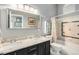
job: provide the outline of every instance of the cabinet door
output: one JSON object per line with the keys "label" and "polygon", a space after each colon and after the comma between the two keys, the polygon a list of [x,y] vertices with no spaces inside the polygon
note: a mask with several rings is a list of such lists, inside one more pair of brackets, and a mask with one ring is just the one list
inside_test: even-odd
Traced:
{"label": "cabinet door", "polygon": [[38,55],[45,55],[46,54],[45,49],[45,43],[40,43],[38,46]]}
{"label": "cabinet door", "polygon": [[50,55],[50,41],[47,41],[45,47],[45,51],[46,53],[44,54],[49,55]]}

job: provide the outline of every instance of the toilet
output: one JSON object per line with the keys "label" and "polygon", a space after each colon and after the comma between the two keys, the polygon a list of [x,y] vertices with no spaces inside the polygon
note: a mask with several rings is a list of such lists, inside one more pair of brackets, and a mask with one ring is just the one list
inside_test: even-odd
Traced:
{"label": "toilet", "polygon": [[53,55],[67,55],[67,51],[66,53],[64,46],[58,43],[51,43],[50,46],[50,54]]}

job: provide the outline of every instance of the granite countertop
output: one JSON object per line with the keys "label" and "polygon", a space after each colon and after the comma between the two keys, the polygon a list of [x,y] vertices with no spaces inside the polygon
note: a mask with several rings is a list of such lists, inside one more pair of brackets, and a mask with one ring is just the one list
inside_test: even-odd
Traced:
{"label": "granite countertop", "polygon": [[17,42],[8,42],[1,44],[0,45],[0,54],[4,54],[14,51],[27,47],[37,44],[50,40],[50,38],[44,37],[41,37],[37,38],[31,38],[20,40],[15,41]]}

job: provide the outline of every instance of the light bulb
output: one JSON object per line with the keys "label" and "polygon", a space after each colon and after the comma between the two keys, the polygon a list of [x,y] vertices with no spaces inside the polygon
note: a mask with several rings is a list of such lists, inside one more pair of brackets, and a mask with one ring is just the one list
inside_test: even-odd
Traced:
{"label": "light bulb", "polygon": [[27,5],[25,5],[25,10],[29,10],[29,6]]}
{"label": "light bulb", "polygon": [[38,14],[38,10],[36,8],[34,11],[35,14]]}
{"label": "light bulb", "polygon": [[34,8],[30,7],[30,11],[34,11]]}
{"label": "light bulb", "polygon": [[23,9],[24,8],[23,4],[19,4],[16,6],[20,9]]}
{"label": "light bulb", "polygon": [[11,4],[11,8],[17,8],[17,5],[15,4]]}

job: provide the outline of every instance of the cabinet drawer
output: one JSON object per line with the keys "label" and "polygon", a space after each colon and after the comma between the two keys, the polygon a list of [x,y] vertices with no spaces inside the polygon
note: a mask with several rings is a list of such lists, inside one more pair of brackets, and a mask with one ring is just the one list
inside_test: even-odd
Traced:
{"label": "cabinet drawer", "polygon": [[31,54],[29,55],[33,54],[37,54],[38,50],[37,52],[38,48],[37,50],[37,45],[33,46],[27,48],[28,52],[27,50],[28,55]]}
{"label": "cabinet drawer", "polygon": [[27,55],[27,50],[28,52],[27,48],[23,48],[25,49],[21,49],[16,51],[16,55]]}
{"label": "cabinet drawer", "polygon": [[38,51],[36,50],[31,50],[33,51],[28,51],[27,54],[30,55],[37,55],[38,53]]}
{"label": "cabinet drawer", "polygon": [[37,49],[37,45],[33,46],[31,46],[26,49],[29,51],[36,50]]}

